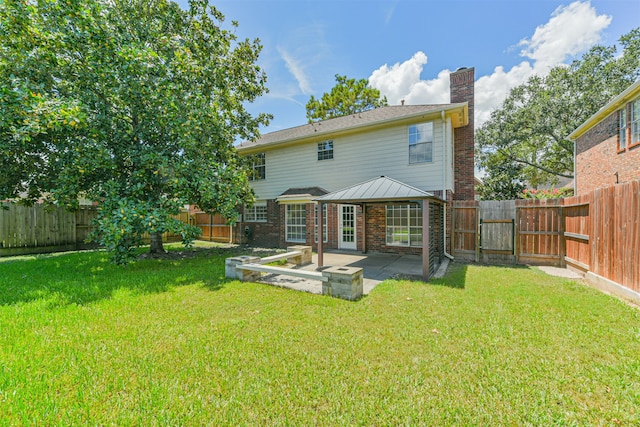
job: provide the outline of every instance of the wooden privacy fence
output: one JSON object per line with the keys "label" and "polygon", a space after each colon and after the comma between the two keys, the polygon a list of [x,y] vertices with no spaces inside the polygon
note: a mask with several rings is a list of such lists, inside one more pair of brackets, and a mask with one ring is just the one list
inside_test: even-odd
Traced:
{"label": "wooden privacy fence", "polygon": [[[588,194],[562,199],[499,201],[457,201],[452,204],[452,254],[459,258],[490,263],[507,263],[563,266],[568,265],[596,278],[610,281],[636,292],[640,292],[640,181],[633,181],[595,190]],[[513,232],[508,228],[513,219]]]}
{"label": "wooden privacy fence", "polygon": [[195,225],[203,231],[200,239],[210,241],[233,243],[234,227],[227,224],[226,218],[219,214],[208,214],[204,212],[195,212]]}
{"label": "wooden privacy fence", "polygon": [[563,229],[561,223],[561,199],[546,200],[472,201],[456,201],[453,205],[453,232],[452,247],[454,256],[464,259],[489,263],[562,265],[563,252],[561,246]]}
{"label": "wooden privacy fence", "polygon": [[[25,206],[7,203],[1,204],[9,209],[0,208],[0,256],[8,256],[35,253],[42,253],[86,249],[98,246],[86,242],[92,227],[92,220],[97,217],[97,209],[93,206],[84,206],[75,212],[69,212],[60,207],[45,209],[43,205]],[[172,233],[165,233],[162,240],[166,242],[180,240],[180,236]],[[191,223],[192,220],[188,212],[183,212],[175,217],[186,223]],[[144,239],[148,240],[150,236],[146,235]]]}

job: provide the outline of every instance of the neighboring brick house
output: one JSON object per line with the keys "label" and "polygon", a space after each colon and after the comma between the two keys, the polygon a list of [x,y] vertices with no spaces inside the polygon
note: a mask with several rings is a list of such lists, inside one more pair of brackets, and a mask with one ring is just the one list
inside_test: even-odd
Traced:
{"label": "neighboring brick house", "polygon": [[610,186],[615,184],[633,180],[640,179],[640,81],[637,81],[605,106],[569,135],[569,139],[575,142],[574,156],[575,178],[575,195],[587,193],[597,188]]}
{"label": "neighboring brick house", "polygon": [[[306,244],[317,248],[317,197],[370,181],[382,186],[388,185],[415,197],[404,201],[391,197],[372,205],[327,203],[323,226],[324,248],[397,253],[421,253],[422,213],[416,194],[427,194],[435,200],[474,200],[474,68],[463,68],[450,75],[450,104],[388,106],[360,113],[265,134],[256,141],[238,145],[238,152],[244,156],[251,156],[253,167],[252,186],[256,195],[256,205],[243,210],[240,227],[248,232],[250,244],[271,247],[284,247],[294,244]],[[388,180],[375,180],[384,175]]]}

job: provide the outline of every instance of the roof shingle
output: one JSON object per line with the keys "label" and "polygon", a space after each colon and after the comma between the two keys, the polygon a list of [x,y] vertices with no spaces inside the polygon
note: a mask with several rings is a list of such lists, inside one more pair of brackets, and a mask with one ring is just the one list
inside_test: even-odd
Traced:
{"label": "roof shingle", "polygon": [[465,107],[466,103],[452,104],[412,105],[382,107],[367,111],[299,126],[269,133],[262,136],[256,141],[247,141],[236,146],[240,150],[250,149],[254,147],[287,142],[305,138],[354,129],[371,125],[406,119],[440,111]]}

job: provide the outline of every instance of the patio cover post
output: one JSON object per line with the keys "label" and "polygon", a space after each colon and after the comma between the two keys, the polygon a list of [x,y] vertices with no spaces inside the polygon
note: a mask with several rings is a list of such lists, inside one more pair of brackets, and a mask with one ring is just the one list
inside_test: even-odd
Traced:
{"label": "patio cover post", "polygon": [[317,244],[318,252],[318,267],[323,267],[323,220],[324,222],[323,213],[323,209],[324,203],[318,201],[318,246]]}
{"label": "patio cover post", "polygon": [[429,280],[430,272],[430,267],[429,263],[430,259],[430,242],[429,238],[430,216],[430,204],[429,199],[423,199],[421,203],[422,207],[422,271],[423,269],[422,277],[425,282]]}

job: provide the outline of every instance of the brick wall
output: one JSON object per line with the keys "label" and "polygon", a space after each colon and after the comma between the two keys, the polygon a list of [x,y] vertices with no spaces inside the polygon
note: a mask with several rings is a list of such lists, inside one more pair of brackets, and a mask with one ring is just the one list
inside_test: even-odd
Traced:
{"label": "brick wall", "polygon": [[[367,205],[366,212],[366,224],[363,217],[363,210],[360,206],[356,207],[357,241],[357,250],[375,253],[390,253],[422,255],[422,248],[414,247],[390,246],[386,245],[386,209],[384,204]],[[267,200],[267,222],[242,222],[238,228],[242,232],[247,225],[252,231],[252,239],[248,240],[243,236],[243,242],[258,247],[284,248],[296,244],[303,244],[298,242],[286,242],[285,237],[285,226],[286,204],[279,205],[273,200]],[[323,244],[325,249],[339,249],[338,232],[338,204],[327,204],[328,241]],[[317,244],[315,240],[315,223],[314,219],[315,207],[314,203],[307,203],[306,208],[306,240],[305,245],[312,246],[313,250],[317,252]],[[437,230],[432,230],[432,257],[441,257],[443,235],[439,231],[439,226],[436,226]],[[432,203],[431,216],[436,220],[437,224],[441,223],[442,210],[439,204]],[[447,192],[448,197],[451,198],[451,193]],[[448,223],[447,228],[451,228]]]}
{"label": "brick wall", "polygon": [[469,122],[467,126],[459,128],[453,130],[454,134],[454,200],[473,200],[475,196],[474,181],[474,72],[474,68],[464,68],[458,70],[450,75],[450,103],[468,102],[468,106]]}
{"label": "brick wall", "polygon": [[[239,241],[253,246],[270,248],[275,247],[281,247],[280,242],[280,236],[285,230],[281,229],[280,212],[280,206],[273,200],[267,200],[267,222],[241,222],[239,229],[241,239]],[[251,238],[247,239],[244,233],[246,227],[251,228]]]}
{"label": "brick wall", "polygon": [[422,254],[422,248],[413,247],[391,246],[386,246],[386,205],[382,204],[378,205],[368,205],[366,212],[367,219],[366,222],[366,248],[367,252],[382,253],[394,253],[420,255]]}
{"label": "brick wall", "polygon": [[640,179],[640,145],[632,146],[618,153],[618,127],[619,119],[617,110],[576,140],[576,195],[588,193],[595,189],[633,180]]}

